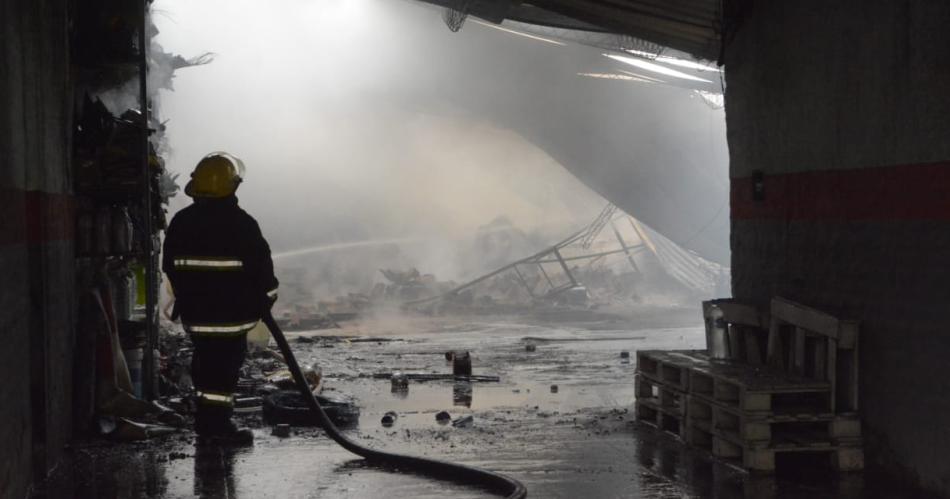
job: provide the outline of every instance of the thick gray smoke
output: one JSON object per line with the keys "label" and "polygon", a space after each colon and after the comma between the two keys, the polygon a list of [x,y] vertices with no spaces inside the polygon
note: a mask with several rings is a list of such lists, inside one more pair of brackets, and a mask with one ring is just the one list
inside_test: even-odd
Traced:
{"label": "thick gray smoke", "polygon": [[[171,151],[168,166],[184,178],[205,153],[222,149],[242,157],[250,170],[238,194],[244,207],[257,217],[276,254],[289,253],[277,262],[287,267],[334,266],[347,272],[315,276],[333,293],[358,290],[385,265],[415,266],[446,279],[461,279],[490,266],[471,254],[471,242],[479,227],[503,219],[526,234],[524,248],[512,248],[514,255],[552,242],[591,220],[605,202],[595,191],[608,195],[623,208],[622,197],[635,198],[647,213],[632,215],[683,221],[669,226],[683,239],[719,241],[729,216],[691,204],[690,198],[711,197],[724,201],[725,156],[722,116],[683,89],[589,79],[577,74],[608,71],[617,64],[590,47],[551,44],[468,23],[460,33],[452,33],[442,24],[440,11],[416,2],[385,0],[290,0],[282,2],[158,0],[154,5],[161,43],[171,51],[184,54],[218,53],[215,63],[177,74],[174,92],[164,93],[162,104]],[[699,184],[692,195],[673,200],[663,187],[680,180]],[[697,162],[706,162],[700,179],[693,179]],[[181,196],[172,203],[172,212],[189,201]]]}

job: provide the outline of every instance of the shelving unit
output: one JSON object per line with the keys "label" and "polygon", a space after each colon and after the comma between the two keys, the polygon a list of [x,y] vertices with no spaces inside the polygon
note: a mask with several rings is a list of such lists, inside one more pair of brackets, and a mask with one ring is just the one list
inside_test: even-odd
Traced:
{"label": "shelving unit", "polygon": [[[129,272],[134,265],[142,268],[141,277],[144,282],[144,310],[123,318],[142,323],[145,334],[141,371],[142,397],[149,400],[156,397],[156,362],[154,351],[158,343],[157,305],[158,289],[158,232],[162,227],[159,191],[159,184],[163,167],[150,142],[150,127],[148,90],[148,0],[141,0],[125,7],[129,9],[115,14],[125,23],[114,32],[100,33],[96,12],[84,12],[88,17],[79,36],[96,39],[95,47],[115,47],[114,52],[91,51],[75,57],[80,80],[83,74],[99,75],[104,67],[123,77],[137,78],[138,108],[126,110],[120,117],[115,117],[99,102],[87,98],[77,125],[77,134],[75,191],[78,201],[77,239],[81,241],[96,240],[96,231],[115,231],[116,210],[127,210],[132,226],[132,245],[115,252],[81,243],[77,246],[77,264],[94,272]],[[102,220],[80,223],[83,216],[94,218],[97,210],[112,210],[111,228],[105,228]]]}
{"label": "shelving unit", "polygon": [[144,190],[145,242],[143,246],[145,262],[145,298],[146,342],[142,370],[143,395],[148,401],[157,397],[156,378],[156,361],[154,353],[158,343],[157,310],[157,299],[156,286],[158,271],[156,244],[156,232],[153,226],[153,197],[151,163],[151,145],[149,139],[150,133],[148,128],[149,118],[149,106],[147,89],[148,61],[148,42],[146,37],[148,6],[148,0],[139,0],[141,11],[140,23],[138,32],[139,60],[138,58],[140,111],[144,125],[142,132],[142,171]]}

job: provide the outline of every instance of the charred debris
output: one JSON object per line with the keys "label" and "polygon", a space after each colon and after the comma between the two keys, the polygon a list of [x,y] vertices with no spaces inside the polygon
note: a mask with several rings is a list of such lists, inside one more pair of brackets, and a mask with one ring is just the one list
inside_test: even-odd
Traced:
{"label": "charred debris", "polygon": [[[535,253],[503,264],[462,282],[442,279],[413,267],[402,269],[380,269],[381,279],[370,288],[340,296],[332,300],[316,300],[302,281],[282,282],[282,294],[275,313],[279,324],[289,332],[339,327],[337,323],[381,310],[392,310],[425,315],[516,315],[548,310],[606,310],[643,306],[669,307],[692,304],[699,300],[728,293],[729,269],[684,249],[613,205],[607,205],[593,221],[558,242]],[[503,235],[495,239],[482,237],[480,244],[488,254],[492,245],[506,246]]]}

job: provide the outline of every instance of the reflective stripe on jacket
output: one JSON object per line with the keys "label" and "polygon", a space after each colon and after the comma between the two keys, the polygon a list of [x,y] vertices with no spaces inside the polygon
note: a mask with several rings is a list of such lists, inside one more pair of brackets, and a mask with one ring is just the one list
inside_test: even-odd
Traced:
{"label": "reflective stripe on jacket", "polygon": [[264,309],[276,296],[278,282],[275,276],[269,247],[256,221],[239,206],[236,197],[221,199],[200,199],[174,216],[166,232],[162,258],[162,269],[169,276],[176,299],[176,310],[189,333],[212,337],[231,337],[246,333],[261,319]]}
{"label": "reflective stripe on jacket", "polygon": [[179,271],[185,270],[204,271],[237,271],[243,269],[243,261],[235,259],[206,257],[194,257],[175,258],[173,262],[175,269]]}
{"label": "reflective stripe on jacket", "polygon": [[239,336],[247,333],[256,326],[258,321],[252,321],[243,323],[213,323],[199,324],[185,323],[184,328],[187,332],[204,337],[221,337],[223,338]]}
{"label": "reflective stripe on jacket", "polygon": [[230,407],[233,406],[234,402],[233,394],[221,392],[197,391],[198,404],[215,405]]}

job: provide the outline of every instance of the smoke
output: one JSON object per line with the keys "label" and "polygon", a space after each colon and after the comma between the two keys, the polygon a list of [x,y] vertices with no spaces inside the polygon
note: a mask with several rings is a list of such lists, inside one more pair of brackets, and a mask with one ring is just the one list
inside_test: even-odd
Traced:
{"label": "smoke", "polygon": [[[688,178],[696,161],[710,161],[709,178],[724,178],[724,148],[711,151],[707,142],[720,132],[707,129],[722,118],[685,90],[597,81],[577,76],[580,72],[599,72],[612,63],[595,48],[544,43],[470,23],[457,34],[445,29],[438,10],[413,1],[371,0],[290,0],[282,2],[157,0],[159,42],[177,54],[216,53],[215,63],[176,74],[174,92],[164,91],[162,102],[170,145],[168,168],[186,178],[196,162],[209,151],[225,150],[244,159],[249,175],[238,193],[242,206],[258,219],[281,265],[291,268],[325,268],[313,279],[322,281],[327,293],[353,291],[378,277],[379,266],[413,266],[444,279],[461,279],[487,267],[470,250],[478,228],[502,217],[527,236],[516,252],[539,249],[591,220],[605,202],[598,193],[609,194],[623,208],[642,207],[649,218],[677,209],[669,218],[687,222],[667,225],[685,234],[709,224],[711,211],[663,188],[671,175]],[[710,181],[712,195],[724,197],[723,187]],[[172,213],[189,201],[181,196],[173,200]],[[652,222],[662,233],[664,224]]]}

